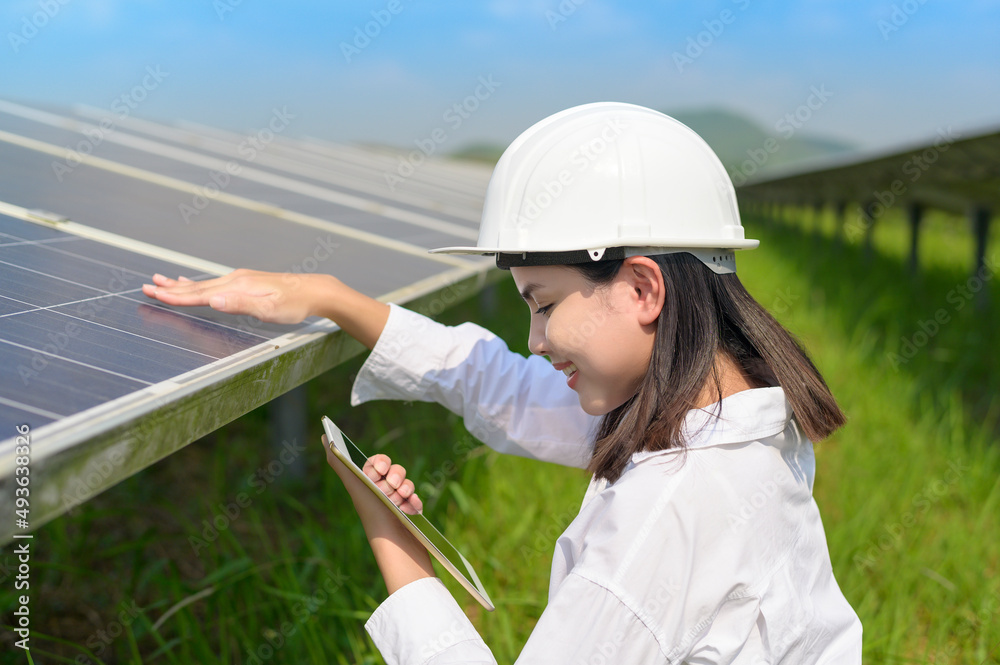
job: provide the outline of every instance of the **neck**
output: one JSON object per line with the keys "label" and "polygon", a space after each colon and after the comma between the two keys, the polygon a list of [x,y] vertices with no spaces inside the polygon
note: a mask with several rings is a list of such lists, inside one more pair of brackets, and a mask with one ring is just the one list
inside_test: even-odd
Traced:
{"label": "neck", "polygon": [[[720,352],[716,358],[714,369],[719,378],[719,387],[721,391],[721,400],[739,392],[763,386],[763,384],[754,381],[728,354]],[[720,397],[712,374],[710,373],[696,401],[695,408],[704,408],[718,401]]]}

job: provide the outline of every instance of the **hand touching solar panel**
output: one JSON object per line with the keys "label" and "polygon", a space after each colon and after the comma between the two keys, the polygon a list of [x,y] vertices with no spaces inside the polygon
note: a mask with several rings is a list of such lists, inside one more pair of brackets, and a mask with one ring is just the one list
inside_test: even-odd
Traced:
{"label": "hand touching solar panel", "polygon": [[153,284],[142,285],[143,294],[171,305],[182,306],[208,306],[226,313],[251,315],[265,322],[278,323],[298,323],[310,316],[321,316],[333,320],[347,333],[369,348],[373,347],[388,318],[388,306],[349,287],[335,277],[321,274],[275,273],[239,269],[221,277],[202,281],[192,281],[182,277],[176,280],[158,274],[153,276]]}
{"label": "hand touching solar panel", "polygon": [[153,276],[153,285],[143,285],[143,293],[170,305],[193,306],[209,306],[219,311],[234,314],[248,314],[266,322],[285,324],[295,324],[316,313],[310,310],[312,303],[310,287],[315,287],[316,275],[300,275],[289,273],[271,273],[241,269],[220,277],[203,281],[192,281],[183,277],[176,280],[157,274]]}

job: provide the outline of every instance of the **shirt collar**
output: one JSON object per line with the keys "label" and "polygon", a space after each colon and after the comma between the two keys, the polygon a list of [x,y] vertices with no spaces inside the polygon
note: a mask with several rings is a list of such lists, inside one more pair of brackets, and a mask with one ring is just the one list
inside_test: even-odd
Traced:
{"label": "shirt collar", "polygon": [[[721,401],[705,407],[691,410],[686,414],[682,432],[688,450],[759,440],[773,436],[783,431],[794,414],[781,386],[745,390],[731,395]],[[682,449],[675,448],[667,450],[643,451],[633,454],[632,462],[636,463],[653,456],[678,453]]]}

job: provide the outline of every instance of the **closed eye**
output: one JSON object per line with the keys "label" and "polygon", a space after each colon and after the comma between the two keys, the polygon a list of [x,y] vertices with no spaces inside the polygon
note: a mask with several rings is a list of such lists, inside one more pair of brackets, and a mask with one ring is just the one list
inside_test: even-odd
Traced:
{"label": "closed eye", "polygon": [[553,305],[549,305],[543,306],[538,308],[535,313],[544,315],[550,311]]}

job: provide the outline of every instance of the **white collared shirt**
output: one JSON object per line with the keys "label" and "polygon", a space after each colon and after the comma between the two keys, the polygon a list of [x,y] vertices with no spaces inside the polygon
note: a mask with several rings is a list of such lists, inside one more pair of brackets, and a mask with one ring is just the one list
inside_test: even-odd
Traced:
{"label": "white collared shirt", "polygon": [[[618,663],[857,664],[861,662],[861,623],[834,580],[820,516],[812,494],[815,466],[812,445],[801,433],[781,388],[763,388],[740,392],[707,409],[689,411],[684,426],[687,449],[637,453],[616,483],[592,480],[579,513],[555,544],[548,603],[517,663]],[[585,468],[597,419],[584,413],[563,375],[540,357],[525,358],[509,350],[502,340],[473,323],[450,328],[394,305],[384,332],[359,373],[352,394],[353,405],[372,399],[436,400],[463,417],[469,431],[497,451]],[[439,579],[427,577],[395,591],[374,613],[365,626],[388,663],[495,663],[490,651]]]}

